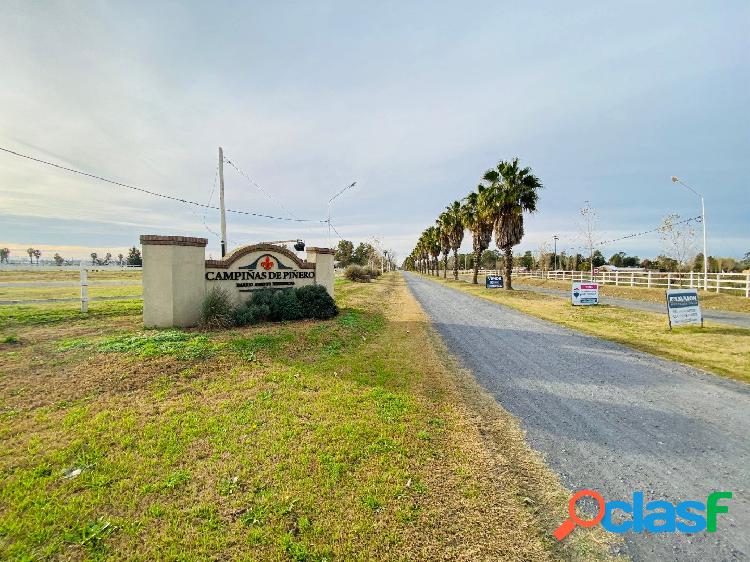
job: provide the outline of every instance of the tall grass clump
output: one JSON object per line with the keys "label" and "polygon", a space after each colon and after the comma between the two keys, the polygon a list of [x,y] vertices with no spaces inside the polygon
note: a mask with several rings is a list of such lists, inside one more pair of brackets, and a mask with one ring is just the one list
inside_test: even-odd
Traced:
{"label": "tall grass clump", "polygon": [[205,296],[202,304],[201,317],[201,325],[207,328],[211,329],[228,328],[235,324],[235,311],[229,295],[227,291],[220,287],[213,287]]}

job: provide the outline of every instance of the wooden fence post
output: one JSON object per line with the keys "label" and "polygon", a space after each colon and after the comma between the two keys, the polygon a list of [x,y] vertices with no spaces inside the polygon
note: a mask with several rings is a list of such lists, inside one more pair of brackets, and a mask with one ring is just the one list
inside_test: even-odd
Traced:
{"label": "wooden fence post", "polygon": [[82,265],[80,270],[81,308],[81,312],[87,313],[88,309],[89,300],[88,293],[88,282],[87,269]]}

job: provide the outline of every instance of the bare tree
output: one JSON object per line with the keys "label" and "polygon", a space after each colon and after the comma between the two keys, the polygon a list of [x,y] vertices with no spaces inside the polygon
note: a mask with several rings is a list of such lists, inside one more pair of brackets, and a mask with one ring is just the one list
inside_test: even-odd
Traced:
{"label": "bare tree", "polygon": [[36,259],[37,266],[39,264],[39,260],[42,254],[41,250],[37,249],[35,249],[33,253],[33,254]]}
{"label": "bare tree", "polygon": [[594,208],[591,206],[589,201],[585,201],[585,206],[580,210],[581,220],[579,224],[579,229],[584,239],[585,245],[589,249],[590,261],[590,273],[592,282],[594,278],[594,269],[593,265],[594,251],[594,246],[599,242],[597,228],[598,220],[598,216]]}
{"label": "bare tree", "polygon": [[90,255],[92,261],[92,265],[97,265],[98,259],[98,255],[96,252],[92,252]]}
{"label": "bare tree", "polygon": [[692,261],[695,256],[695,231],[690,222],[682,220],[679,214],[671,214],[664,217],[659,231],[664,250],[666,256],[674,259],[677,263],[677,267],[679,271],[684,271]]}
{"label": "bare tree", "polygon": [[124,255],[121,253],[119,253],[117,257],[118,257],[118,262],[117,262],[119,266],[123,266],[124,262]]}
{"label": "bare tree", "polygon": [[538,262],[540,271],[544,274],[548,268],[549,257],[551,252],[550,251],[549,244],[545,241],[540,244],[538,249],[536,258]]}

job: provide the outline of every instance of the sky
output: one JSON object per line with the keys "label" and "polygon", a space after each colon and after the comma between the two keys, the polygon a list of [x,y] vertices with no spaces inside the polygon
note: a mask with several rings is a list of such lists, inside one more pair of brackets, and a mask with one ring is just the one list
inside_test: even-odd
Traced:
{"label": "sky", "polygon": [[[248,243],[298,238],[314,246],[328,246],[327,200],[339,190],[357,180],[332,206],[332,224],[341,236],[356,242],[377,240],[403,259],[445,206],[475,188],[485,170],[516,155],[544,182],[538,212],[526,219],[526,236],[515,252],[535,249],[559,235],[558,251],[581,246],[580,210],[588,200],[598,215],[597,235],[604,240],[655,228],[668,213],[687,218],[701,214],[698,197],[669,179],[674,174],[705,195],[709,254],[738,257],[750,250],[750,3],[744,1],[707,2],[339,2],[34,2],[5,0],[0,6],[0,147],[168,195],[216,205],[218,146],[244,174],[225,164],[226,206],[231,209],[310,221],[298,222],[228,214],[229,249]],[[12,248],[14,257],[31,245],[69,257],[120,251],[137,243],[139,234],[205,236],[211,256],[219,256],[219,212],[160,199],[0,152],[0,245]],[[618,251],[651,258],[663,250],[656,233],[602,247],[606,256]]]}

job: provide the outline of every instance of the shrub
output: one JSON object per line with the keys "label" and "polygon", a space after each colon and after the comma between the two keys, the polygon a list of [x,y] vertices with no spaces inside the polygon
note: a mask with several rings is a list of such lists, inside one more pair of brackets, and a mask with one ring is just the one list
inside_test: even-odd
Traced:
{"label": "shrub", "polygon": [[362,267],[358,265],[349,265],[345,270],[344,274],[345,278],[351,281],[356,282],[370,282],[371,278],[368,274],[366,270]]}
{"label": "shrub", "polygon": [[211,328],[226,328],[232,326],[234,322],[234,309],[229,295],[226,290],[219,287],[213,287],[205,296],[202,304],[201,319],[201,324],[206,327]]}
{"label": "shrub", "polygon": [[248,302],[258,306],[265,305],[270,308],[272,304],[274,297],[275,291],[268,289],[262,289],[253,293],[252,299]]}
{"label": "shrub", "polygon": [[303,318],[303,310],[297,297],[296,290],[292,289],[285,289],[276,292],[273,296],[270,308],[270,319],[278,321],[291,320],[297,320]]}
{"label": "shrub", "polygon": [[258,305],[250,301],[246,305],[238,307],[234,312],[234,321],[236,325],[240,326],[256,324],[267,320],[270,316],[270,306],[263,304]]}
{"label": "shrub", "polygon": [[328,319],[338,314],[338,310],[334,300],[329,294],[323,285],[308,285],[296,289],[296,294],[305,318],[322,319]]}
{"label": "shrub", "polygon": [[373,279],[378,277],[381,276],[381,271],[376,268],[368,267],[364,269],[366,270],[365,271],[370,278]]}

